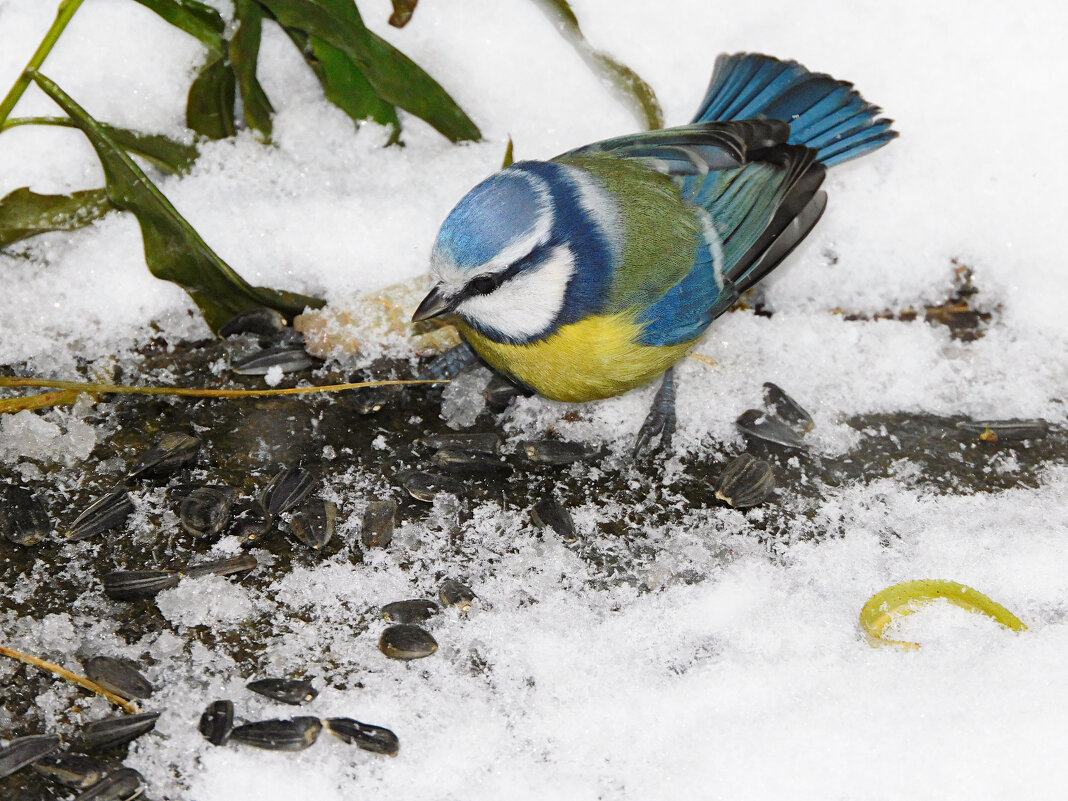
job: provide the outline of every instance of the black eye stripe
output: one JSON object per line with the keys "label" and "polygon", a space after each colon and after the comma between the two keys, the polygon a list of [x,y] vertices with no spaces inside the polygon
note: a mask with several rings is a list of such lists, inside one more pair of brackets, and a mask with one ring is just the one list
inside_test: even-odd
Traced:
{"label": "black eye stripe", "polygon": [[536,247],[528,254],[498,273],[480,275],[468,282],[461,293],[463,297],[471,297],[490,293],[521,272],[542,259],[551,249],[551,245],[545,244]]}

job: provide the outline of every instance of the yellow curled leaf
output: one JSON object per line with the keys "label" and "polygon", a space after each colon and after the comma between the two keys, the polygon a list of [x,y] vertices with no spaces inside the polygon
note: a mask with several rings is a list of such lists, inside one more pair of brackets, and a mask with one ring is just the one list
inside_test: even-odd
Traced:
{"label": "yellow curled leaf", "polygon": [[910,614],[915,611],[911,606],[944,599],[967,610],[984,614],[1010,629],[1017,631],[1026,630],[1026,626],[1011,612],[979,591],[954,581],[934,579],[903,582],[885,589],[872,596],[863,607],[860,614],[860,624],[872,646],[892,645],[912,649],[919,649],[920,643],[885,639],[882,634],[894,617]]}

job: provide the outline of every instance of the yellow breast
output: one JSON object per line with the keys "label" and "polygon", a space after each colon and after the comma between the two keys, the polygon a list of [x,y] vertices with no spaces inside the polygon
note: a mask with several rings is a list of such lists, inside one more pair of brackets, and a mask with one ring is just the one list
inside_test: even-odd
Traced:
{"label": "yellow breast", "polygon": [[596,316],[562,327],[545,339],[534,343],[519,345],[497,343],[471,329],[461,321],[457,323],[463,336],[488,363],[500,372],[510,375],[545,397],[568,402],[582,402],[614,396],[649,382],[683,357],[696,341],[670,346],[648,346],[637,342],[642,329],[627,315]]}

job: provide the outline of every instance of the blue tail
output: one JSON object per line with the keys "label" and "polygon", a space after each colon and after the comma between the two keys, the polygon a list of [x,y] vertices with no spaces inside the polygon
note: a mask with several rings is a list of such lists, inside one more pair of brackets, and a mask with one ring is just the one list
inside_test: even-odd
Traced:
{"label": "blue tail", "polygon": [[882,146],[899,134],[891,129],[892,119],[876,119],[881,109],[866,102],[850,83],[837,80],[826,74],[812,73],[795,61],[781,61],[767,55],[741,53],[718,56],[709,88],[693,122],[728,121],[763,117],[781,120],[790,124],[790,144],[803,145],[817,151],[817,160],[830,166],[864,155]]}

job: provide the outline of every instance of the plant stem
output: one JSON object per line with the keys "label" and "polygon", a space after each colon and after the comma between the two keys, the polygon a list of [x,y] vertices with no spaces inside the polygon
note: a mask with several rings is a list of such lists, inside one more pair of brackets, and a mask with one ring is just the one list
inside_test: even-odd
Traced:
{"label": "plant stem", "polygon": [[130,714],[136,714],[139,710],[136,704],[120,697],[87,678],[83,677],[57,665],[39,658],[4,646],[0,646],[0,656],[6,656],[53,673],[62,677],[106,698]]}
{"label": "plant stem", "polygon": [[56,43],[59,37],[81,4],[84,0],[62,0],[55,20],[25,68],[8,93],[0,103],[0,130],[31,81],[33,72],[40,68],[46,58]]}
{"label": "plant stem", "polygon": [[132,394],[227,398],[256,397],[318,393],[383,386],[402,386],[426,384],[449,383],[449,379],[422,379],[371,381],[320,386],[273,389],[206,389],[182,387],[120,385],[18,377],[0,377],[0,387],[45,387],[85,392],[89,394]]}
{"label": "plant stem", "polygon": [[8,129],[25,125],[44,125],[77,128],[77,126],[71,119],[64,117],[18,117],[16,118],[9,118],[0,124],[0,133]]}

